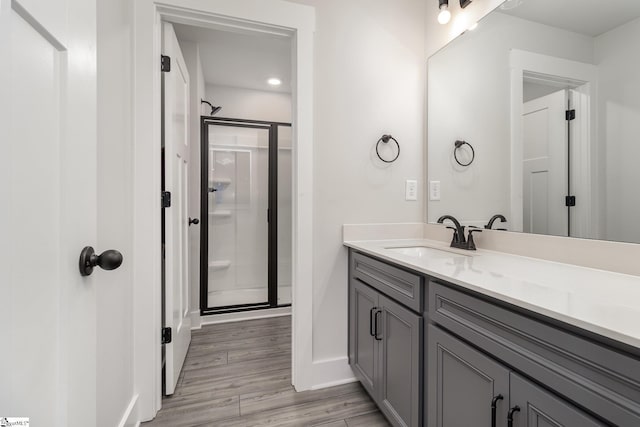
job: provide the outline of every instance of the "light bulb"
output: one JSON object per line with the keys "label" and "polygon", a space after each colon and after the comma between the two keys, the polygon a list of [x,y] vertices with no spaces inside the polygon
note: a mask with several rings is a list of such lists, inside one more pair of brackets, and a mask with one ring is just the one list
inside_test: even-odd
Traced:
{"label": "light bulb", "polygon": [[449,22],[451,18],[451,14],[446,4],[443,4],[440,8],[440,12],[438,16],[438,22],[443,25],[448,23]]}
{"label": "light bulb", "polygon": [[282,84],[281,80],[277,78],[271,78],[267,80],[268,84],[274,86],[278,86]]}

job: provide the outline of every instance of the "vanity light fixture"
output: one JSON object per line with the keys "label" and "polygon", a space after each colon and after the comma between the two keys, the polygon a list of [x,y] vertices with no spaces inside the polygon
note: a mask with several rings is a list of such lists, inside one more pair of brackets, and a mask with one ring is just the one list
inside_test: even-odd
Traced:
{"label": "vanity light fixture", "polygon": [[[440,12],[438,16],[438,22],[443,25],[449,23],[451,17],[451,13],[449,10],[449,0],[439,0],[439,8]],[[472,0],[459,0],[461,8],[466,8],[470,3],[471,5]]]}
{"label": "vanity light fixture", "polygon": [[438,16],[438,22],[443,25],[447,24],[450,20],[451,18],[451,14],[449,10],[448,9],[448,0],[439,0],[439,6],[440,12]]}

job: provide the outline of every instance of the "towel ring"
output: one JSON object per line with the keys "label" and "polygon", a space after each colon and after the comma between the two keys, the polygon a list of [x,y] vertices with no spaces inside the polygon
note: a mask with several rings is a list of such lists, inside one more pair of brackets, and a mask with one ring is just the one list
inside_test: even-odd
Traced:
{"label": "towel ring", "polygon": [[[387,163],[391,163],[393,162],[399,157],[400,153],[400,147],[398,142],[395,138],[390,135],[384,135],[377,141],[376,146],[376,153],[379,159],[384,162]],[[390,140],[391,140],[396,143],[397,148],[397,152],[396,156],[392,159],[390,160],[383,159],[379,152],[379,145],[381,142],[387,144]]]}
{"label": "towel ring", "polygon": [[[455,145],[454,152],[454,158],[459,165],[465,167],[466,167],[472,164],[475,158],[475,151],[472,145],[465,141],[458,140],[453,144]],[[471,149],[472,153],[472,157],[470,161],[466,164],[461,162],[460,161],[457,156],[457,150],[461,148],[464,145],[468,145]]]}

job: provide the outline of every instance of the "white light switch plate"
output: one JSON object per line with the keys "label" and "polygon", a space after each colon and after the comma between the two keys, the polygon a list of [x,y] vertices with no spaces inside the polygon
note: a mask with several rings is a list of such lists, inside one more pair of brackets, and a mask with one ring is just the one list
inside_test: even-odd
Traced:
{"label": "white light switch plate", "polygon": [[406,180],[405,195],[405,199],[408,201],[416,201],[417,199],[417,181],[415,180]]}
{"label": "white light switch plate", "polygon": [[441,198],[441,185],[440,181],[430,181],[429,186],[429,197],[431,201],[439,201]]}

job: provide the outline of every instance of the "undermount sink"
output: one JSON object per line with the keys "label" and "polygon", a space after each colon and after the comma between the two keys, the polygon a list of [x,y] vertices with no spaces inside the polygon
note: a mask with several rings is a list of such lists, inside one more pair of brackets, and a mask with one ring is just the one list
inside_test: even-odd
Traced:
{"label": "undermount sink", "polygon": [[424,246],[410,246],[406,247],[392,247],[384,248],[390,251],[396,253],[403,255],[420,258],[444,258],[449,259],[459,257],[468,257],[471,255],[464,254],[457,252],[450,251]]}

